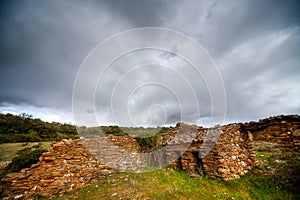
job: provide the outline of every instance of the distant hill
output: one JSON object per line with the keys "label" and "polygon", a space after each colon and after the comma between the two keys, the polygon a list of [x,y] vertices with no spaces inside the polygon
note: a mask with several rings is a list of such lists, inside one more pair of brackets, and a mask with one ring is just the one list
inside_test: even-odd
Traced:
{"label": "distant hill", "polygon": [[[19,116],[14,115],[10,114],[0,114],[0,143],[32,142],[51,141],[59,141],[63,139],[74,139],[80,136],[87,138],[91,137],[107,135],[114,135],[118,136],[127,135],[133,135],[141,138],[142,143],[146,141],[154,138],[157,133],[162,133],[166,132],[170,129],[166,127],[149,128],[137,127],[127,127],[109,126],[87,127],[83,126],[79,127],[74,125],[67,124],[63,124],[56,122],[48,123],[50,122],[45,122],[39,119],[34,119],[31,115],[23,113]],[[150,137],[150,139],[146,138]]]}
{"label": "distant hill", "polygon": [[58,122],[48,123],[50,122],[45,122],[39,119],[33,119],[31,115],[23,114],[19,116],[14,115],[10,114],[0,114],[0,143],[21,142],[28,142],[51,141],[57,141],[66,138],[78,138],[76,127],[74,125],[57,123]]}

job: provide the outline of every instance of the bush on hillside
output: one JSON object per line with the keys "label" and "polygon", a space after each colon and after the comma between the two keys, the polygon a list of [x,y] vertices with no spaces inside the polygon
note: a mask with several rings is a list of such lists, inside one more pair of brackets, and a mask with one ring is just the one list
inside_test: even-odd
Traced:
{"label": "bush on hillside", "polygon": [[18,156],[14,157],[12,161],[5,169],[6,173],[9,173],[18,172],[22,169],[24,168],[28,168],[33,164],[37,163],[39,161],[39,157],[43,154],[42,153],[47,151],[46,149],[38,148],[36,149],[26,148],[17,152]]}
{"label": "bush on hillside", "polygon": [[103,132],[107,135],[111,135],[109,134],[113,135],[118,136],[123,136],[127,135],[120,127],[116,126],[102,126],[101,128]]}
{"label": "bush on hillside", "polygon": [[0,143],[30,142],[49,141],[55,141],[60,140],[64,138],[78,138],[77,130],[75,126],[70,124],[62,124],[54,122],[50,123],[49,122],[45,122],[39,119],[33,119],[31,114],[22,113],[21,116],[17,116],[10,114],[0,114]]}
{"label": "bush on hillside", "polygon": [[137,140],[140,145],[142,149],[143,150],[150,151],[155,148],[157,147],[158,136],[157,134],[152,136],[146,137],[137,137]]}

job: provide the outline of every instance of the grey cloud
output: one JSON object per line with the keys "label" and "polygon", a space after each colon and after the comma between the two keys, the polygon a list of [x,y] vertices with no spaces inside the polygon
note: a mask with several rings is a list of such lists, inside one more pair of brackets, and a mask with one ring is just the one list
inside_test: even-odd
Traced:
{"label": "grey cloud", "polygon": [[[170,28],[183,32],[203,45],[216,63],[222,76],[226,90],[227,100],[227,121],[247,121],[278,114],[300,113],[299,57],[300,5],[297,1],[176,1],[117,0],[97,1],[41,1],[30,0],[26,1],[9,1],[0,5],[0,111],[11,109],[15,112],[27,109],[36,112],[41,108],[57,114],[58,112],[70,119],[72,107],[72,92],[76,74],[82,61],[97,44],[113,34],[136,27],[155,26]],[[111,101],[112,91],[119,78],[132,67],[151,62],[169,65],[187,79],[195,91],[200,109],[200,118],[190,111],[184,118],[189,122],[206,123],[211,116],[211,101],[204,77],[199,77],[188,63],[176,55],[176,45],[173,53],[154,50],[146,50],[125,55],[111,65],[102,80],[105,87],[98,86],[95,96],[96,104],[95,106],[98,122],[104,124],[114,123],[111,111]],[[148,108],[157,103],[165,106],[167,111],[167,124],[174,124],[181,119],[177,101],[169,92],[148,86],[147,90],[140,90],[135,100],[139,102],[131,110],[138,123],[149,124]],[[87,119],[94,114],[94,106],[85,104],[86,89],[91,87],[87,80],[82,87],[79,98],[85,108],[81,118]],[[172,76],[166,77],[159,73],[153,74],[146,70],[144,76],[153,76],[180,86]],[[156,122],[164,118],[158,109],[154,114]],[[133,81],[144,81],[143,75]],[[188,111],[194,105],[184,104]],[[125,95],[121,92],[118,97],[122,99]],[[86,125],[92,125],[86,120]],[[182,95],[188,91],[181,91]]]}
{"label": "grey cloud", "polygon": [[8,98],[28,96],[32,98],[27,102],[41,105],[48,106],[54,103],[66,106],[71,101],[72,89],[74,80],[77,70],[84,58],[97,43],[115,31],[121,30],[122,26],[114,25],[110,25],[111,29],[104,33],[102,30],[103,26],[107,25],[111,20],[122,23],[120,19],[110,19],[101,8],[95,9],[93,4],[84,3],[79,1],[75,2],[69,1],[27,1],[25,2],[15,3],[14,6],[7,6],[7,16],[2,18],[1,22],[5,28],[1,33],[1,46],[0,50],[1,60],[1,93],[0,97],[4,102]]}
{"label": "grey cloud", "polygon": [[116,12],[123,17],[127,19],[132,23],[134,27],[160,26],[162,26],[163,22],[163,13],[168,12],[170,4],[175,4],[179,1],[166,2],[168,1],[161,0],[157,0],[153,1],[153,0],[148,1],[142,0],[125,0],[127,1],[119,0],[109,0],[111,1],[106,1],[105,4],[109,7],[111,11]]}
{"label": "grey cloud", "polygon": [[[200,43],[204,45],[213,56],[218,56],[229,50],[247,39],[263,35],[270,30],[277,30],[292,25],[299,24],[299,5],[293,1],[225,1],[206,1],[202,2],[198,1],[193,1],[193,3],[189,2],[185,2],[180,5],[180,9],[178,9],[178,15],[175,15],[175,20],[167,23],[178,30],[182,31],[193,37],[197,38]],[[187,12],[187,10],[193,10],[193,12]]]}

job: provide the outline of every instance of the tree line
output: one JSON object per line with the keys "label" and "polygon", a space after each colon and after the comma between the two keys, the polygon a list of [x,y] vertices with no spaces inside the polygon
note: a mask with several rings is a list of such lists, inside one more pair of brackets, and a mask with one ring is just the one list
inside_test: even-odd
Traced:
{"label": "tree line", "polygon": [[63,124],[55,122],[49,123],[50,122],[45,122],[40,119],[33,119],[32,115],[23,113],[19,116],[8,114],[0,114],[0,143],[19,142],[29,142],[52,141],[57,141],[66,138],[78,138],[77,130],[75,126],[70,124]]}

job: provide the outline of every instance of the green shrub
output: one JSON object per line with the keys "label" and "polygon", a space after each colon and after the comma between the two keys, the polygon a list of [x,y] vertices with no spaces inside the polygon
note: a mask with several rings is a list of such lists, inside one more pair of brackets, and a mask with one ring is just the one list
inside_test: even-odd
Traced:
{"label": "green shrub", "polygon": [[[5,143],[28,142],[51,141],[59,140],[63,138],[72,138],[76,137],[77,133],[75,126],[70,124],[62,124],[54,122],[52,123],[44,122],[39,119],[33,119],[31,115],[22,113],[21,116],[17,116],[9,114],[3,115],[5,114],[0,114],[0,143]],[[60,133],[64,136],[59,135]]]}
{"label": "green shrub", "polygon": [[137,140],[140,145],[142,149],[148,151],[153,149],[157,147],[158,136],[156,135],[148,137],[138,137]]}
{"label": "green shrub", "polygon": [[[161,147],[161,144],[159,144],[159,137],[162,137],[164,142],[167,138],[166,135],[170,129],[171,128],[165,127],[161,127],[163,128],[156,128],[156,131],[159,131],[155,134],[154,134],[151,132],[145,132],[145,133],[138,136],[137,139],[138,143],[140,144],[142,152],[143,151],[150,151],[154,149],[157,149]],[[160,143],[162,142],[161,140]]]}
{"label": "green shrub", "polygon": [[40,148],[32,150],[31,148],[26,148],[17,152],[18,156],[17,156],[13,158],[11,163],[5,168],[6,173],[18,172],[22,169],[24,168],[28,168],[33,164],[37,163],[39,161],[39,157],[43,154],[41,153],[48,151],[45,149]]}
{"label": "green shrub", "polygon": [[118,136],[123,136],[127,135],[120,127],[116,126],[102,126],[101,128],[103,132],[107,135],[111,135],[109,134],[113,135]]}
{"label": "green shrub", "polygon": [[11,142],[11,140],[9,136],[0,134],[0,144]]}
{"label": "green shrub", "polygon": [[[300,195],[300,154],[295,152],[290,152],[281,155],[280,159],[277,160],[275,159],[272,160],[271,164],[276,167],[274,178],[273,182],[277,182],[280,184],[284,185],[285,189],[289,190],[293,192],[298,195]],[[278,161],[282,161],[280,162],[278,164]]]}

